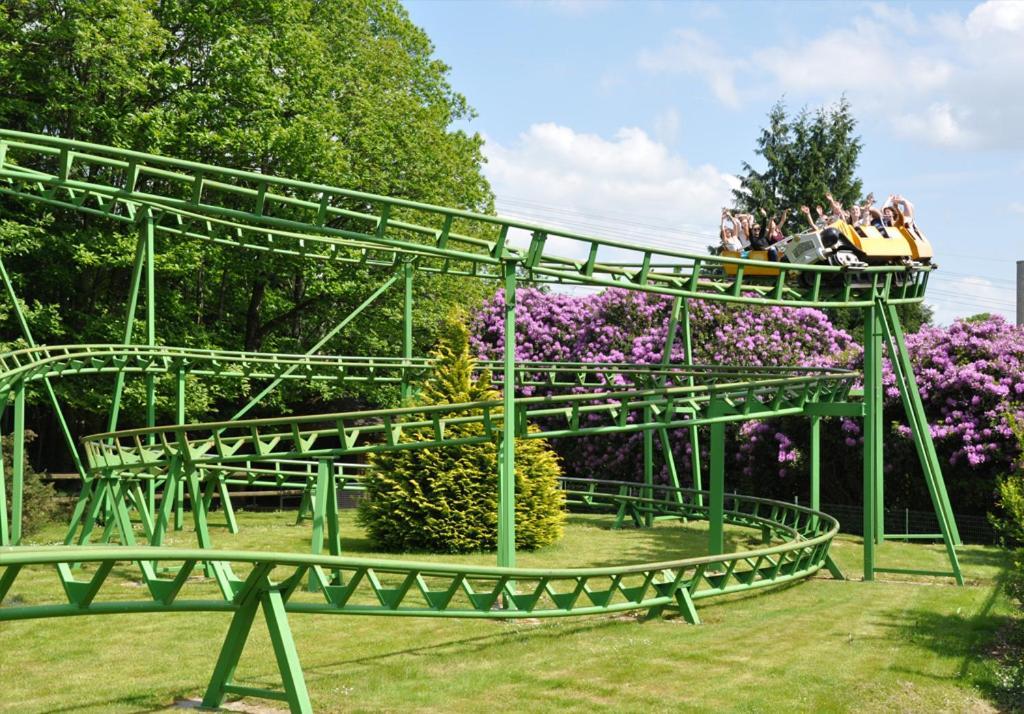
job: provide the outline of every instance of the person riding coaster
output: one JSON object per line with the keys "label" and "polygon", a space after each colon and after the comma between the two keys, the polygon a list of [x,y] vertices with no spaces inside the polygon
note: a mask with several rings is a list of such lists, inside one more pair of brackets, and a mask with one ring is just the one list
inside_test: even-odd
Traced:
{"label": "person riding coaster", "polygon": [[[768,250],[722,251],[722,256],[808,265],[832,265],[855,271],[874,265],[901,265],[911,269],[930,264],[933,256],[932,247],[922,232],[915,226],[906,225],[898,211],[893,211],[898,217],[892,225],[878,227],[871,225],[852,225],[844,219],[835,220],[822,227],[789,236],[770,246],[778,257],[769,255]],[[749,266],[743,274],[752,277],[778,276],[778,269],[761,266]],[[805,271],[801,276],[805,283],[813,284],[815,274]],[[736,275],[736,265],[725,265],[726,275]]]}

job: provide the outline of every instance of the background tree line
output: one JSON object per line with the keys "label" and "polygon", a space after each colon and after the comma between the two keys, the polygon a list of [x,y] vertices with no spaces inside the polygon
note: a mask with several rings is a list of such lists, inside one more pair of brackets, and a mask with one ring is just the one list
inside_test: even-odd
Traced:
{"label": "background tree line", "polygon": [[[15,0],[0,7],[0,127],[71,138],[483,212],[493,211],[493,195],[482,173],[482,138],[452,126],[475,115],[467,100],[448,83],[449,68],[434,56],[431,42],[395,0],[242,0],[210,3],[187,0]],[[390,276],[388,272],[157,238],[157,339],[161,343],[201,348],[303,352]],[[49,344],[121,341],[137,230],[101,220],[5,199],[0,217],[0,254],[12,275],[36,341]],[[327,347],[330,353],[398,355],[401,345],[401,290],[391,290]],[[416,275],[416,354],[434,344],[434,327],[453,303],[474,304],[488,288],[478,281]],[[60,389],[76,434],[103,429],[111,379],[69,380]],[[250,385],[189,381],[189,417],[200,418],[236,406]],[[30,395],[29,421],[40,433],[34,449],[40,467],[65,468],[48,405],[32,409],[39,395]],[[291,386],[268,401],[262,413],[279,413],[294,404],[315,410],[341,405],[332,387]],[[0,305],[0,336],[5,350],[19,346],[21,337],[10,306]],[[144,393],[129,381],[123,423],[142,423]],[[386,404],[396,399],[393,389],[346,390],[346,397]],[[167,389],[159,408],[171,414]]]}

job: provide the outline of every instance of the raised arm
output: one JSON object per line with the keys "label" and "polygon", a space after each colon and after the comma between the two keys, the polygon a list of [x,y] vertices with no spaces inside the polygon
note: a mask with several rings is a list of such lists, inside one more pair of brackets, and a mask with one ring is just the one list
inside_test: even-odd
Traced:
{"label": "raised arm", "polygon": [[776,224],[777,228],[782,232],[786,231],[785,230],[785,226],[789,215],[789,208],[783,210]]}
{"label": "raised arm", "polygon": [[803,204],[800,208],[800,212],[804,215],[811,230],[816,232],[818,230],[816,225],[812,217],[811,212],[809,207]]}
{"label": "raised arm", "polygon": [[913,222],[914,218],[914,208],[912,203],[904,197],[898,195],[894,197],[898,203],[902,204],[904,217],[906,222],[909,223]]}
{"label": "raised arm", "polygon": [[839,202],[835,200],[831,192],[827,192],[826,197],[831,207],[834,216],[838,218],[844,218],[846,214],[845,210]]}

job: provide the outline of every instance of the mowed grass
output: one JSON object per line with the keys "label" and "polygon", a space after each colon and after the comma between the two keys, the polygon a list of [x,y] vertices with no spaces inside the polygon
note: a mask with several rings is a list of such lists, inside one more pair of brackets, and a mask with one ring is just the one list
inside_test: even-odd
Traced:
{"label": "mowed grass", "polygon": [[[990,711],[995,676],[985,648],[1012,612],[999,586],[1006,562],[998,549],[967,546],[960,551],[968,586],[960,588],[943,579],[884,575],[873,584],[860,581],[860,539],[841,537],[831,552],[851,580],[837,581],[825,574],[789,587],[697,602],[704,625],[692,627],[675,615],[644,623],[638,616],[604,616],[508,623],[443,619],[292,615],[290,619],[315,709],[320,712],[433,711],[853,711]],[[0,710],[15,712],[148,712],[168,710],[177,699],[201,698],[229,621],[227,614],[178,613],[84,617],[0,623]],[[562,567],[657,560],[704,553],[707,537],[703,525],[661,521],[653,529],[612,531],[609,516],[572,516],[565,538],[555,547],[518,556],[520,565]],[[239,513],[241,534],[214,527],[215,544],[222,548],[309,552],[310,524],[294,525],[294,513]],[[259,619],[235,677],[242,684],[277,687],[277,672],[267,633]],[[891,542],[879,549],[880,564],[942,570],[945,554],[939,546]],[[52,570],[23,573],[8,596],[8,604],[55,602],[61,596]],[[348,555],[399,557],[374,552],[348,512],[343,512],[343,548]],[[141,597],[138,581],[128,568],[111,577],[101,597]],[[730,548],[756,547],[751,532],[728,530]],[[193,546],[195,536],[188,530],[172,535],[167,545]],[[280,705],[260,700],[244,700],[250,711],[276,711]],[[61,530],[56,526],[32,538],[35,543],[57,542]],[[459,562],[493,563],[491,553],[448,558]],[[196,588],[214,593],[207,583]]]}

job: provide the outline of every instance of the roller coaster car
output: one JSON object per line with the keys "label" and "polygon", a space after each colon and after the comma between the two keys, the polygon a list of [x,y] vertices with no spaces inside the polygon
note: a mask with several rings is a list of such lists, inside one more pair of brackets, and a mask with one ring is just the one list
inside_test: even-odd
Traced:
{"label": "roller coaster car", "polygon": [[[910,268],[930,264],[933,256],[932,245],[918,228],[901,225],[877,229],[871,226],[852,226],[844,221],[838,221],[818,232],[807,232],[790,236],[774,245],[783,262],[808,265],[817,264],[839,266],[854,270],[874,265],[902,265]],[[743,275],[753,277],[775,277],[780,273],[778,269],[765,266],[745,266]],[[722,251],[721,256],[766,261],[770,260],[767,251],[755,250],[743,255],[734,251]],[[736,276],[738,265],[726,264],[722,266],[727,276]],[[813,273],[804,273],[803,278],[813,280]]]}
{"label": "roller coaster car", "polygon": [[[761,261],[773,262],[767,250],[748,250],[745,255],[736,251],[724,250],[719,254],[723,257],[738,258]],[[776,277],[779,273],[779,269],[766,266],[744,266],[744,276],[751,277]],[[784,256],[788,245],[798,236],[789,236],[776,243],[772,246],[778,256]],[[727,263],[722,266],[726,275],[733,277],[737,274],[738,265]]]}

